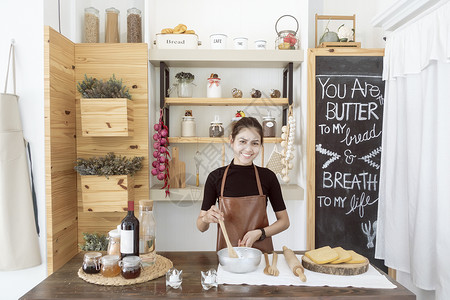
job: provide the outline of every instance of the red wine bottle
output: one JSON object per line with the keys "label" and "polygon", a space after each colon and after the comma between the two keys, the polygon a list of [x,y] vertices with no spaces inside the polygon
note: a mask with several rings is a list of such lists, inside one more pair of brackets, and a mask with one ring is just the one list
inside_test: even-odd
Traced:
{"label": "red wine bottle", "polygon": [[139,256],[139,223],[138,219],[134,216],[134,201],[128,201],[128,213],[121,223],[121,234],[120,247],[121,257],[132,256]]}

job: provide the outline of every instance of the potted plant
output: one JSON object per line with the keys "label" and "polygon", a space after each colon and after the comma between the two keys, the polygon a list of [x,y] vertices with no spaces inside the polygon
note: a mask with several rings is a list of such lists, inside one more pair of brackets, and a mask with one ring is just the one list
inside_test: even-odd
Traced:
{"label": "potted plant", "polygon": [[85,79],[77,84],[77,89],[80,93],[82,97],[80,101],[81,122],[82,136],[132,136],[134,131],[133,128],[133,107],[129,90],[123,83],[121,79],[117,80],[114,74],[108,81],[99,80],[95,78],[89,77],[85,74]]}
{"label": "potted plant", "polygon": [[78,158],[74,168],[81,176],[81,184],[83,211],[88,212],[121,212],[127,210],[127,203],[129,199],[134,201],[134,179],[133,175],[142,168],[142,161],[145,157],[140,157],[128,158],[124,156],[116,155],[112,152],[102,157],[92,157],[88,159]]}

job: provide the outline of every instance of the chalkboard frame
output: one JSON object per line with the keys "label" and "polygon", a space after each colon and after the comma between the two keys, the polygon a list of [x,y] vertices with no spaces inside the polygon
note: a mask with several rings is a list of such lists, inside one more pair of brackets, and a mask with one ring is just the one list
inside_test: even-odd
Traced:
{"label": "chalkboard frame", "polygon": [[384,49],[347,48],[341,47],[339,48],[312,48],[308,49],[308,95],[307,126],[307,249],[315,249],[315,236],[316,224],[315,215],[316,181],[315,167],[316,161],[316,152],[315,148],[316,142],[316,58],[320,56],[384,56]]}

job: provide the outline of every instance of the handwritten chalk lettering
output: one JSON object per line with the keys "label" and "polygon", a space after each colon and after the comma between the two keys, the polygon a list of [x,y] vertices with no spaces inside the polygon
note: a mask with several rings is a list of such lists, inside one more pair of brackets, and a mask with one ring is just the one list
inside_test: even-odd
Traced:
{"label": "handwritten chalk lettering", "polygon": [[327,134],[331,132],[331,131],[330,127],[325,124],[321,124],[317,125],[319,126],[321,134]]}
{"label": "handwritten chalk lettering", "polygon": [[360,197],[356,197],[354,194],[350,200],[350,210],[345,214],[348,215],[356,211],[358,211],[360,218],[363,218],[365,213],[365,208],[366,206],[370,206],[378,202],[378,198],[372,201],[371,202],[370,196],[366,196],[365,192],[363,192]]}
{"label": "handwritten chalk lettering", "polygon": [[358,144],[365,141],[369,141],[370,140],[379,137],[383,131],[379,130],[378,133],[376,129],[376,124],[373,124],[373,128],[361,134],[361,133],[351,135],[351,129],[347,126],[345,138],[339,142],[344,143],[348,146],[352,145],[352,143]]}
{"label": "handwritten chalk lettering", "polygon": [[336,124],[332,124],[332,127],[329,126],[325,124],[319,124],[318,126],[320,130],[320,134],[327,134],[331,133],[336,134],[340,134],[344,133],[344,129],[346,128],[347,124],[343,124],[337,123]]}
{"label": "handwritten chalk lettering", "polygon": [[377,103],[373,102],[365,103],[343,103],[327,102],[327,109],[326,116],[327,120],[336,120],[340,121],[344,120],[348,121],[349,120],[361,121],[370,120],[374,117],[377,121],[379,118],[375,112],[378,107]]}
{"label": "handwritten chalk lettering", "polygon": [[322,82],[321,78],[318,78],[321,86],[322,88],[322,101],[324,98],[326,94],[327,98],[332,99],[336,98],[336,96],[340,99],[344,99],[346,96],[346,84],[344,84],[342,88],[340,83],[339,85],[331,84],[327,85],[328,81],[329,83],[330,78],[329,78],[324,82]]}
{"label": "handwritten chalk lettering", "polygon": [[378,182],[377,174],[372,174],[367,172],[363,172],[356,174],[348,173],[344,173],[337,171],[333,173],[332,172],[324,171],[323,174],[322,184],[323,188],[330,188],[332,189],[341,188],[349,190],[355,189],[360,190],[376,191]]}
{"label": "handwritten chalk lettering", "polygon": [[355,157],[356,159],[357,155],[353,155],[350,149],[346,149],[344,152],[345,158],[345,162],[350,165],[351,164],[353,163]]}
{"label": "handwritten chalk lettering", "polygon": [[331,197],[325,196],[317,196],[317,197],[319,201],[319,207],[328,207],[332,205],[333,203],[333,207],[337,207],[344,208],[345,206],[346,197],[343,197],[343,198],[339,196],[337,197],[332,197],[334,198],[332,201]]}
{"label": "handwritten chalk lettering", "polygon": [[375,246],[373,241],[374,241],[376,235],[377,227],[377,221],[374,221],[373,224],[373,230],[372,232],[372,227],[370,219],[367,224],[365,223],[361,223],[361,227],[362,231],[367,238],[368,242],[367,243],[367,247],[368,249],[373,248]]}
{"label": "handwritten chalk lettering", "polygon": [[352,89],[351,98],[353,99],[356,91],[359,91],[364,98],[365,98],[369,93],[370,97],[376,98],[380,96],[381,92],[379,87],[375,85],[370,84],[366,82],[364,82],[364,87],[362,87],[358,79],[359,78],[356,78]]}
{"label": "handwritten chalk lettering", "polygon": [[343,133],[345,128],[348,125],[346,124],[341,125],[340,123],[336,123],[338,124],[333,124],[333,134],[341,134]]}

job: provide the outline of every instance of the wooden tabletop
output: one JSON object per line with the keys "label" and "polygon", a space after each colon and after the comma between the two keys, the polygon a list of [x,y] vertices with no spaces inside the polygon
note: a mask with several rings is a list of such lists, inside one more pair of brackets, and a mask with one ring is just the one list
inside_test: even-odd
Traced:
{"label": "wooden tabletop", "polygon": [[91,299],[98,298],[121,299],[149,299],[172,298],[194,299],[205,298],[223,299],[238,298],[261,299],[289,299],[293,298],[302,299],[337,299],[342,300],[347,299],[351,300],[358,299],[396,299],[409,300],[416,299],[415,295],[398,283],[389,278],[398,288],[392,289],[383,289],[320,287],[289,286],[220,285],[207,291],[203,290],[200,281],[200,271],[205,271],[211,268],[217,268],[218,262],[216,252],[157,252],[163,256],[169,258],[177,269],[183,270],[183,281],[181,289],[166,288],[165,276],[144,283],[126,286],[102,286],[88,283],[78,277],[77,272],[82,263],[83,253],[77,255],[60,269],[51,275],[19,299]]}

